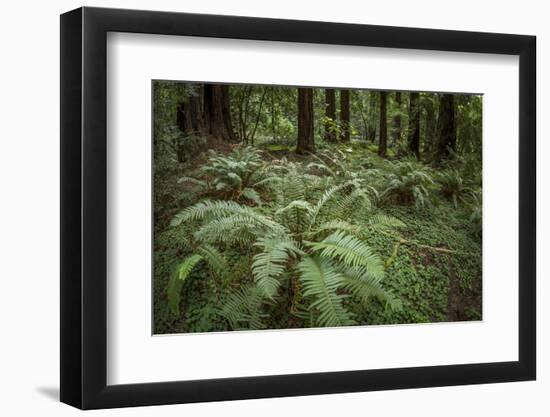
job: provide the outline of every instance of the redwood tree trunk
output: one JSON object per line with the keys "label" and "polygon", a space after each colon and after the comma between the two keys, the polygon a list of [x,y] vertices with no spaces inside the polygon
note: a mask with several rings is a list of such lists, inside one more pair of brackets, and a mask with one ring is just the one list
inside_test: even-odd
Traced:
{"label": "redwood tree trunk", "polygon": [[420,153],[420,112],[419,97],[419,93],[413,92],[410,95],[409,120],[408,137],[408,146],[409,152],[413,154],[419,159]]}
{"label": "redwood tree trunk", "polygon": [[451,150],[456,151],[456,125],[455,120],[454,97],[452,94],[442,94],[440,100],[438,116],[438,122],[436,138],[437,142],[434,148],[434,160],[438,162],[445,158],[448,158],[451,154]]}
{"label": "redwood tree trunk", "polygon": [[336,118],[336,106],[335,89],[325,89],[325,118],[326,118],[324,127],[325,131],[325,140],[329,142],[337,142],[336,132],[335,128]]}
{"label": "redwood tree trunk", "polygon": [[298,134],[296,152],[299,154],[303,154],[310,153],[315,151],[314,141],[313,104],[313,88],[298,88]]}
{"label": "redwood tree trunk", "polygon": [[431,153],[433,144],[435,140],[436,122],[434,103],[430,100],[425,107],[426,111],[426,115],[425,134],[423,150],[425,155],[429,155]]}
{"label": "redwood tree trunk", "polygon": [[229,97],[229,85],[207,84],[204,87],[204,112],[207,131],[213,136],[226,141],[235,141],[235,137],[232,124],[231,117]]}
{"label": "redwood tree trunk", "polygon": [[340,91],[340,114],[341,134],[340,141],[346,142],[350,142],[350,91],[346,89]]}
{"label": "redwood tree trunk", "polygon": [[380,100],[380,107],[379,130],[379,142],[378,155],[385,158],[387,151],[387,92],[379,92]]}
{"label": "redwood tree trunk", "polygon": [[369,103],[368,118],[369,122],[368,126],[367,139],[374,143],[376,137],[376,125],[379,119],[376,115],[378,97],[376,92],[371,91],[369,94]]}
{"label": "redwood tree trunk", "polygon": [[[400,113],[396,113],[393,119],[393,145],[399,144],[401,136],[401,115]],[[395,95],[395,102],[399,110],[401,109],[402,99],[401,92],[396,92]]]}
{"label": "redwood tree trunk", "polygon": [[177,124],[180,130],[186,135],[193,135],[201,133],[204,128],[203,119],[201,109],[200,96],[192,95],[185,101],[179,103],[177,111]]}

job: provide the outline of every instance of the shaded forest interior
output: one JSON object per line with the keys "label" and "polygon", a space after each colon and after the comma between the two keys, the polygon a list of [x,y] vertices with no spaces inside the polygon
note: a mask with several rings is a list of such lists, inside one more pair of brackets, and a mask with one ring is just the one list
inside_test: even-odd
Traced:
{"label": "shaded forest interior", "polygon": [[154,188],[154,333],[165,333],[338,326],[358,324],[398,324],[481,319],[482,96],[477,95],[322,88],[308,88],[153,81]]}

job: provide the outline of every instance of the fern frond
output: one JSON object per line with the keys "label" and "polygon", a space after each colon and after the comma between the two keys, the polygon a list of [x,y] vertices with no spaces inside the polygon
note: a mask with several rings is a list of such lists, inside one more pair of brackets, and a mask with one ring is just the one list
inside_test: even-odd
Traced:
{"label": "fern frond", "polygon": [[244,245],[251,243],[255,240],[257,235],[261,233],[261,228],[251,222],[249,217],[237,215],[224,217],[218,219],[212,220],[199,228],[193,235],[196,240],[207,243],[223,243],[230,244],[237,243]]}
{"label": "fern frond", "polygon": [[388,229],[395,229],[402,228],[406,227],[406,224],[400,220],[394,217],[382,214],[376,214],[368,217],[368,225],[375,228]]}
{"label": "fern frond", "polygon": [[351,267],[365,267],[370,275],[375,276],[383,276],[384,272],[384,265],[380,257],[371,250],[369,246],[357,238],[338,231],[329,236],[320,242],[311,242],[307,243],[314,251],[319,253],[323,257],[334,259],[338,260]]}
{"label": "fern frond", "polygon": [[313,209],[310,204],[306,201],[302,200],[295,200],[290,203],[286,206],[276,211],[276,214],[280,215],[281,214],[292,209],[298,209],[308,211],[306,212],[311,213]]}
{"label": "fern frond", "polygon": [[315,300],[310,306],[318,311],[319,315],[315,318],[318,325],[324,327],[329,327],[350,325],[355,323],[350,314],[343,306],[344,295],[338,293],[338,289],[343,286],[343,282],[342,275],[337,272],[335,268],[329,260],[316,257],[305,256],[297,266],[298,271],[300,272],[299,279],[302,285],[304,297],[311,297]]}
{"label": "fern frond", "polygon": [[356,181],[348,181],[338,186],[334,186],[325,191],[319,199],[313,208],[310,218],[310,230],[315,224],[318,216],[324,206],[336,196],[338,192],[352,185],[356,185]]}
{"label": "fern frond", "polygon": [[375,297],[395,311],[400,310],[402,305],[400,300],[394,296],[390,291],[384,289],[381,284],[381,280],[376,277],[369,275],[365,270],[349,268],[342,274],[343,278],[344,286],[352,295],[360,299],[364,303],[368,303],[370,298]]}
{"label": "fern frond", "polygon": [[227,274],[229,270],[229,266],[227,260],[217,248],[208,244],[204,244],[197,249],[198,254],[200,254],[209,267],[212,272],[219,277],[223,277]]}
{"label": "fern frond", "polygon": [[264,302],[260,291],[255,285],[248,285],[231,293],[221,301],[220,315],[226,319],[233,330],[247,329],[258,330],[266,327],[262,321],[267,315],[262,313],[261,307]]}
{"label": "fern frond", "polygon": [[290,240],[282,240],[278,237],[258,238],[254,246],[260,247],[262,251],[254,256],[252,266],[255,281],[258,287],[266,297],[273,298],[280,284],[278,279],[285,271],[286,264],[290,256],[294,256],[301,252],[294,242]]}
{"label": "fern frond", "polygon": [[337,202],[339,209],[338,216],[343,219],[347,219],[356,212],[364,210],[367,211],[371,211],[372,205],[370,197],[367,193],[363,188],[356,188],[350,193],[345,196]]}
{"label": "fern frond", "polygon": [[352,224],[346,221],[340,220],[331,220],[320,225],[314,232],[315,235],[321,232],[330,230],[337,231],[347,232],[352,234],[356,234],[360,232],[361,228],[360,226]]}
{"label": "fern frond", "polygon": [[207,182],[202,180],[201,180],[191,177],[184,176],[184,177],[179,178],[177,181],[178,184],[184,183],[188,183],[199,186],[205,188],[207,188]]}
{"label": "fern frond", "polygon": [[334,177],[337,177],[337,174],[325,164],[323,163],[319,163],[311,162],[313,163],[309,163],[306,167],[306,169],[310,170],[311,168],[316,169],[320,171],[323,171]]}
{"label": "fern frond", "polygon": [[179,315],[179,306],[181,289],[183,284],[196,264],[203,259],[201,255],[195,254],[188,257],[177,266],[169,281],[167,291],[168,303],[173,314]]}
{"label": "fern frond", "polygon": [[252,201],[258,205],[258,206],[262,206],[262,202],[260,196],[258,192],[251,188],[247,187],[242,190],[241,195],[248,200]]}
{"label": "fern frond", "polygon": [[211,201],[207,200],[198,203],[181,211],[171,220],[171,227],[177,226],[184,222],[204,219],[209,216],[216,218],[226,217],[232,215],[240,215],[247,218],[252,224],[264,226],[268,228],[276,228],[279,226],[277,223],[248,206],[242,205],[233,201]]}

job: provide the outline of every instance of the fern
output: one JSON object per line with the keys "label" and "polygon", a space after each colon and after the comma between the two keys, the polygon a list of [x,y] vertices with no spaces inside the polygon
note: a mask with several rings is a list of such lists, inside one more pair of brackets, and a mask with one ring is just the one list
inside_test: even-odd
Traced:
{"label": "fern", "polygon": [[217,276],[221,278],[226,276],[229,270],[229,266],[226,258],[220,252],[220,251],[213,246],[206,244],[204,244],[197,249],[198,254],[202,256],[202,257],[209,266],[211,271]]}
{"label": "fern", "polygon": [[342,326],[354,324],[351,314],[343,307],[343,301],[346,296],[338,293],[338,291],[344,284],[342,275],[338,272],[329,260],[316,257],[311,257],[307,256],[298,264],[297,268],[300,273],[299,278],[304,290],[303,293],[304,297],[311,297],[315,300],[311,303],[311,308],[317,309],[319,313],[316,319],[317,325],[325,327]]}
{"label": "fern", "polygon": [[402,305],[400,300],[396,298],[389,292],[382,287],[380,279],[371,275],[364,270],[349,268],[342,274],[343,278],[343,286],[364,303],[367,304],[370,298],[375,297],[395,311],[400,310]]}
{"label": "fern", "polygon": [[171,221],[171,226],[174,227],[186,222],[196,220],[202,220],[209,216],[213,218],[219,218],[226,217],[230,215],[240,215],[244,218],[247,218],[250,223],[269,228],[275,228],[279,225],[272,220],[249,207],[240,204],[233,201],[211,201],[207,200],[196,204],[179,212]]}
{"label": "fern", "polygon": [[384,190],[381,195],[382,201],[392,201],[401,204],[408,205],[414,203],[416,209],[421,210],[429,205],[430,189],[434,186],[434,181],[428,169],[420,163],[412,160],[401,162],[388,162],[388,166],[391,172],[387,180]]}
{"label": "fern", "polygon": [[200,227],[198,231],[194,233],[194,238],[200,242],[211,243],[223,243],[231,245],[235,243],[242,245],[249,244],[256,240],[256,236],[261,234],[261,227],[250,222],[249,217],[237,215],[224,217],[218,219],[212,220]]}
{"label": "fern", "polygon": [[254,256],[253,261],[252,268],[256,284],[266,297],[273,298],[280,284],[278,279],[285,271],[286,264],[290,255],[295,255],[301,252],[297,247],[295,243],[289,240],[282,240],[278,237],[269,237],[267,238],[259,238],[254,245],[261,248],[262,251]]}
{"label": "fern", "polygon": [[262,202],[260,196],[257,191],[252,188],[246,188],[242,189],[241,196],[242,196],[248,200],[255,202],[258,206],[262,206]]}
{"label": "fern", "polygon": [[389,216],[382,214],[376,214],[368,217],[368,225],[374,228],[385,229],[397,229],[406,227],[405,223],[395,217]]}
{"label": "fern", "polygon": [[196,264],[202,260],[202,256],[196,254],[190,256],[178,265],[175,271],[172,275],[169,282],[167,292],[168,301],[171,311],[175,314],[179,315],[179,308],[181,288],[183,284]]}
{"label": "fern", "polygon": [[314,251],[319,253],[323,257],[338,260],[351,267],[366,267],[369,274],[373,276],[380,277],[384,275],[384,268],[383,263],[379,256],[374,253],[367,245],[354,236],[348,235],[342,232],[336,232],[320,242],[309,242],[308,244]]}
{"label": "fern", "polygon": [[255,330],[262,329],[266,327],[262,320],[268,315],[261,313],[261,308],[264,301],[260,291],[255,285],[248,285],[231,293],[222,301],[222,305],[219,311],[220,315],[227,320],[231,328],[235,330],[244,329],[250,329]]}

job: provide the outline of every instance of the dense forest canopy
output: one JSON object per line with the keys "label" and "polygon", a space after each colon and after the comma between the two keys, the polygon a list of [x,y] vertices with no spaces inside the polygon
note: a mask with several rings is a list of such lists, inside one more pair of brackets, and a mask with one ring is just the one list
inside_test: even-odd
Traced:
{"label": "dense forest canopy", "polygon": [[155,333],[426,322],[481,319],[481,218],[482,96],[439,93],[153,81],[155,206]]}

